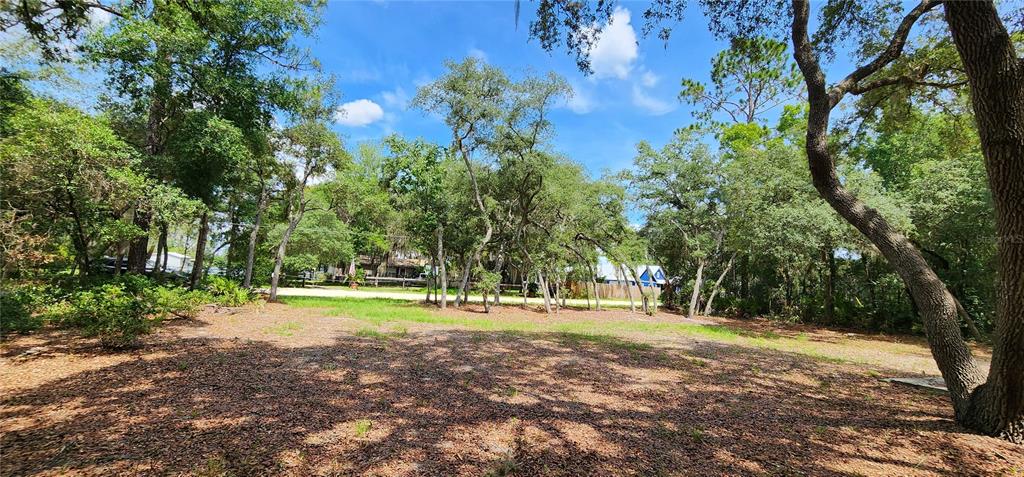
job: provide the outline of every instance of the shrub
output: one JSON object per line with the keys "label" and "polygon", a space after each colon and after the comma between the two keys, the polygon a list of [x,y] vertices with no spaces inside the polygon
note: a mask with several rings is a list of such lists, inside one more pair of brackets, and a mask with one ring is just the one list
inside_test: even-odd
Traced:
{"label": "shrub", "polygon": [[194,318],[202,306],[215,301],[214,297],[209,293],[201,290],[194,290],[190,291],[180,287],[164,287],[152,288],[147,294],[147,298],[151,301],[159,318],[165,318],[171,315],[187,318]]}
{"label": "shrub", "polygon": [[216,276],[211,276],[206,279],[205,286],[206,290],[213,296],[215,302],[223,306],[234,307],[241,306],[253,301],[256,297],[254,293],[250,290],[241,286],[238,282],[222,277]]}
{"label": "shrub", "polygon": [[23,287],[0,289],[0,334],[17,333],[26,333],[40,328],[45,322],[36,312],[45,300],[45,290],[40,287],[23,286]]}
{"label": "shrub", "polygon": [[138,336],[149,332],[154,322],[159,319],[157,307],[147,295],[144,289],[138,293],[133,293],[131,289],[136,283],[113,282],[96,287],[90,290],[75,293],[68,301],[70,308],[64,314],[64,323],[80,329],[87,336],[98,336],[104,346],[119,348],[136,345]]}

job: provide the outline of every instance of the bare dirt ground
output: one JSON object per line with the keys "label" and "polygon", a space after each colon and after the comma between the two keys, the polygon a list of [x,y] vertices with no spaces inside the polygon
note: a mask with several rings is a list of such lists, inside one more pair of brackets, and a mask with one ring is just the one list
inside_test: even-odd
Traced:
{"label": "bare dirt ground", "polygon": [[[1024,450],[1005,442],[968,433],[954,424],[946,396],[881,381],[878,377],[926,368],[921,342],[718,319],[714,323],[806,338],[807,345],[878,364],[839,362],[798,353],[729,344],[678,335],[628,332],[620,339],[567,334],[482,331],[432,324],[402,323],[403,330],[386,324],[377,335],[365,332],[366,322],[273,303],[262,308],[207,310],[196,319],[168,322],[137,351],[108,353],[89,341],[53,331],[4,341],[0,366],[0,475],[527,475],[825,475],[1022,475]],[[491,318],[498,320],[647,320],[672,323],[683,319],[666,313],[653,318],[622,312],[567,311],[553,317],[505,307]],[[445,312],[453,317],[482,315],[471,310]]]}

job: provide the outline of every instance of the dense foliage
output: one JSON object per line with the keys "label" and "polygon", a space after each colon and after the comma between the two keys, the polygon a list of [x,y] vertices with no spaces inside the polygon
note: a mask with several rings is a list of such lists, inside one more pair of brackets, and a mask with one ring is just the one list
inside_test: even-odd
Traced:
{"label": "dense foliage", "polygon": [[[731,37],[729,46],[712,59],[708,84],[684,79],[679,99],[700,106],[692,123],[673,136],[638,143],[633,168],[600,178],[590,177],[578,162],[555,151],[549,111],[572,92],[556,74],[516,77],[474,58],[449,63],[445,75],[422,87],[412,105],[442,118],[454,135],[450,144],[394,136],[348,149],[329,126],[339,92],[291,38],[312,32],[319,22],[320,2],[241,0],[189,10],[177,3],[130,4],[108,26],[83,36],[77,45],[110,79],[100,111],[87,113],[28,88],[20,72],[3,72],[2,164],[5,331],[31,329],[44,304],[22,285],[134,272],[168,285],[153,293],[191,309],[194,299],[171,296],[172,282],[210,291],[206,298],[232,306],[251,300],[251,286],[285,284],[301,275],[323,279],[328,268],[345,280],[377,275],[390,255],[417,251],[431,263],[422,270],[447,303],[448,279],[455,285],[457,305],[471,289],[500,299],[499,282],[536,290],[551,311],[574,283],[577,297],[591,297],[595,284],[614,278],[600,273],[599,256],[624,267],[627,280],[637,265],[657,264],[669,273],[662,304],[690,313],[760,316],[893,332],[921,331],[921,319],[900,278],[872,244],[834,213],[809,181],[804,152],[807,118],[803,86],[786,44],[769,34]],[[982,337],[992,331],[996,294],[994,241],[976,239],[994,234],[993,205],[981,161],[981,150],[950,44],[928,31],[900,67],[905,73],[924,60],[936,65],[930,72],[952,81],[944,96],[899,89],[883,97],[868,92],[836,127],[837,166],[844,184],[918,245],[964,308],[964,331]],[[69,306],[91,310],[98,296],[111,296],[109,306],[128,311],[137,295],[111,283],[66,300]],[[558,30],[542,18],[531,29],[553,47]],[[168,264],[171,252],[190,257],[192,274]],[[5,22],[26,22],[32,11],[6,11]],[[80,321],[100,323],[106,311],[96,308]],[[652,309],[649,297],[630,294],[630,301]],[[161,314],[141,307],[124,313],[136,316]],[[626,219],[632,209],[643,219],[637,228]],[[59,30],[32,32],[43,43]],[[665,10],[652,21],[673,17]]]}

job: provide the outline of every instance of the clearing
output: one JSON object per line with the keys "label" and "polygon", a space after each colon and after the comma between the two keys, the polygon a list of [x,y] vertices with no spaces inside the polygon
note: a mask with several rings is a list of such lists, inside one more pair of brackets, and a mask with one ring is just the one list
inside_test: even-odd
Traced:
{"label": "clearing", "polygon": [[506,306],[487,316],[476,307],[442,312],[403,301],[289,297],[286,303],[237,309],[209,308],[196,319],[169,321],[138,350],[110,354],[91,341],[53,331],[4,341],[0,369],[0,475],[736,475],[1021,475],[1024,461],[1020,448],[999,440],[966,433],[955,425],[945,395],[882,381],[885,376],[936,374],[930,354],[920,339],[855,334],[753,321],[707,318],[695,322],[667,312],[651,317],[619,311],[592,312],[567,309],[555,316]]}

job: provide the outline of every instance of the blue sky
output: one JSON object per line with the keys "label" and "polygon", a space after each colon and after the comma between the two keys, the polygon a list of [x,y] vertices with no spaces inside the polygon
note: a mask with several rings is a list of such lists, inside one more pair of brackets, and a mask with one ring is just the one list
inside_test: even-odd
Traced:
{"label": "blue sky", "polygon": [[618,170],[630,165],[637,141],[646,140],[659,145],[669,140],[674,130],[691,122],[690,108],[676,99],[682,77],[706,81],[712,56],[726,46],[711,36],[699,11],[693,8],[684,23],[677,25],[667,47],[659,39],[641,37],[643,3],[623,2],[591,55],[595,74],[583,75],[565,51],[546,52],[528,36],[528,25],[537,4],[525,0],[517,30],[512,2],[353,2],[331,1],[317,37],[306,44],[327,71],[337,77],[347,112],[339,117],[334,127],[351,144],[378,139],[392,132],[448,144],[451,135],[440,120],[406,107],[418,87],[444,73],[443,61],[475,55],[519,78],[529,72],[542,74],[552,70],[567,79],[577,93],[573,99],[553,110],[554,148],[582,164],[596,177],[605,169]]}

